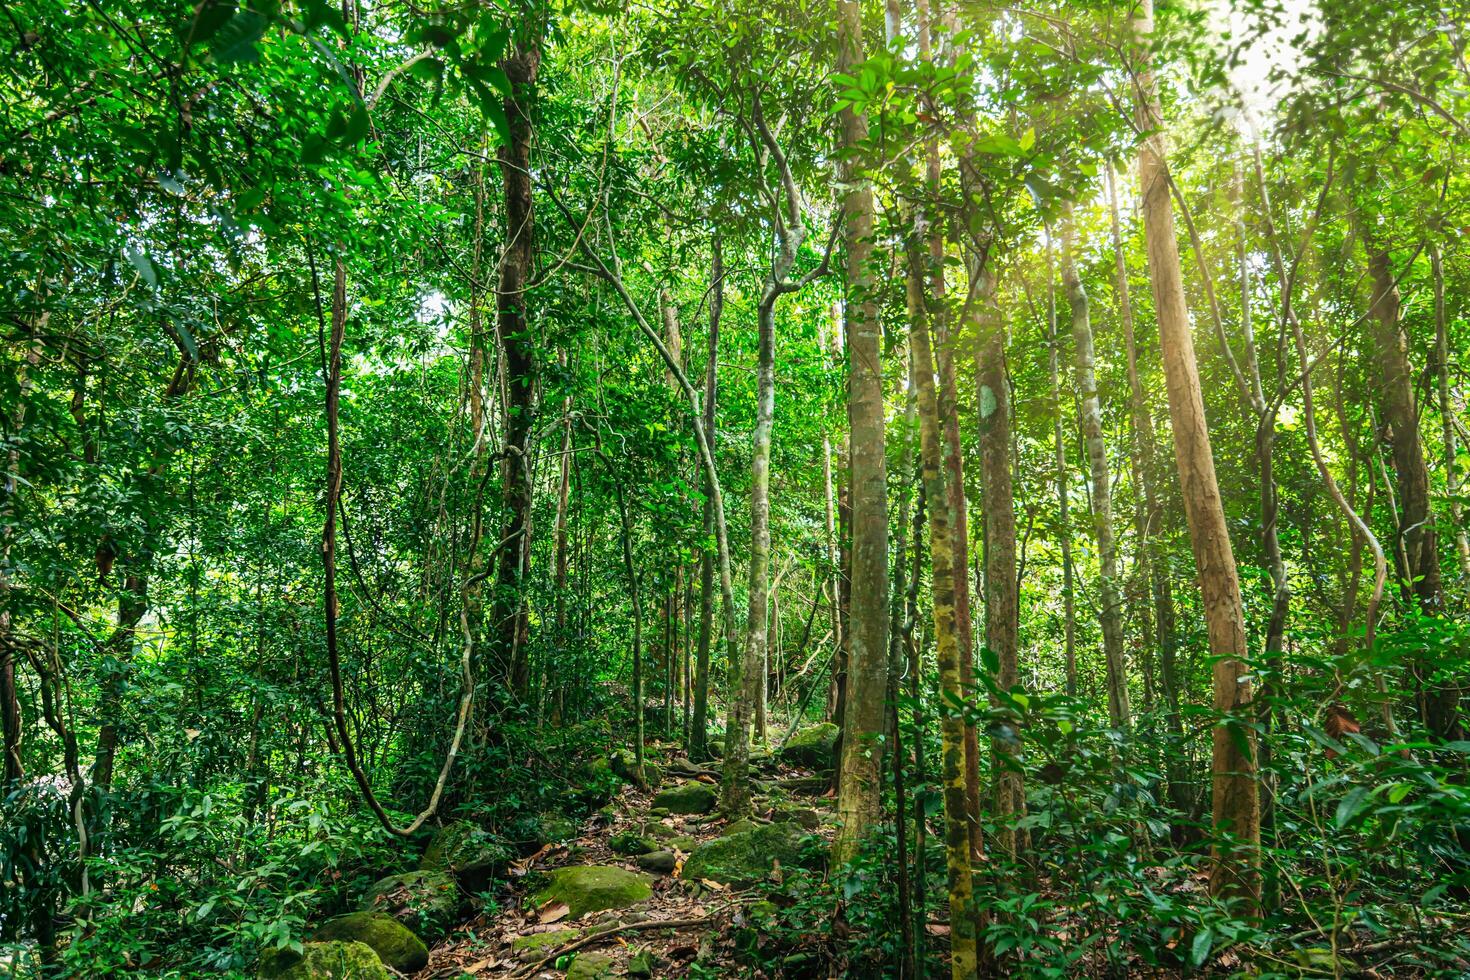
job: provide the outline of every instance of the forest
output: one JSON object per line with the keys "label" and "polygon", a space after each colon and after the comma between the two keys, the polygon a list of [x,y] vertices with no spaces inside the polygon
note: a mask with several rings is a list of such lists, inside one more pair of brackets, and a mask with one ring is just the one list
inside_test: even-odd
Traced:
{"label": "forest", "polygon": [[0,978],[497,978],[1466,977],[1470,967],[1470,5],[1461,0],[3,0],[0,4],[0,353]]}

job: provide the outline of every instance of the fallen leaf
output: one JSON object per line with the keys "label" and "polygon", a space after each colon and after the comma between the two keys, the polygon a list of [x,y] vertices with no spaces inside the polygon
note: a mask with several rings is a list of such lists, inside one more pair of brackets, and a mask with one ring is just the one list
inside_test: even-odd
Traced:
{"label": "fallen leaf", "polygon": [[928,934],[935,936],[946,936],[950,934],[951,928],[948,924],[938,923],[926,923],[925,930]]}
{"label": "fallen leaf", "polygon": [[700,879],[701,884],[713,890],[720,891],[728,889],[726,885],[710,879]]}
{"label": "fallen leaf", "polygon": [[546,904],[538,910],[537,917],[542,924],[547,924],[559,921],[567,916],[570,910],[566,902],[554,901]]}

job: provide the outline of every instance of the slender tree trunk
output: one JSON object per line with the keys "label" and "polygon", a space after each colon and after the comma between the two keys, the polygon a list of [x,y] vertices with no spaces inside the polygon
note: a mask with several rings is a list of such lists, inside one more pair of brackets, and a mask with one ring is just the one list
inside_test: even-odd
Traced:
{"label": "slender tree trunk", "polygon": [[1096,377],[1094,347],[1088,298],[1076,267],[1076,233],[1069,209],[1063,223],[1062,246],[1062,279],[1071,311],[1077,385],[1081,402],[1081,422],[1091,473],[1091,497],[1094,535],[1098,548],[1100,569],[1099,592],[1101,603],[1101,623],[1104,643],[1106,682],[1110,722],[1115,729],[1127,729],[1130,723],[1130,715],[1116,539],[1113,530],[1111,484],[1102,424],[1101,406]]}
{"label": "slender tree trunk", "polygon": [[1180,482],[1202,596],[1210,652],[1216,659],[1213,671],[1214,707],[1222,717],[1213,734],[1212,807],[1215,840],[1212,846],[1210,880],[1212,894],[1238,896],[1254,911],[1259,901],[1260,832],[1253,729],[1247,724],[1251,719],[1251,684],[1245,662],[1246,640],[1239,582],[1215,470],[1205,415],[1177,245],[1164,144],[1162,113],[1149,62],[1148,46],[1153,27],[1153,0],[1141,0],[1133,22],[1140,73],[1136,76],[1138,129],[1147,135],[1141,147],[1139,168],[1149,260]]}
{"label": "slender tree trunk", "polygon": [[[1005,352],[1005,321],[996,301],[997,276],[988,259],[971,255],[970,274],[978,280],[977,301],[979,316],[975,354],[978,389],[982,476],[982,507],[985,518],[986,633],[988,645],[996,656],[998,667],[996,682],[1002,690],[1010,690],[1019,684],[1018,653],[1019,616],[1015,514],[1012,481],[1010,400]],[[993,744],[998,757],[1007,757],[996,766],[996,813],[1001,847],[1013,858],[1024,850],[1025,835],[1013,826],[1025,813],[1024,785],[1019,763],[1020,735],[1015,718],[998,727]]]}
{"label": "slender tree trunk", "polygon": [[530,333],[528,291],[534,253],[534,222],[530,150],[533,134],[531,115],[540,56],[536,47],[519,50],[502,64],[513,90],[505,102],[510,138],[499,151],[507,232],[496,291],[498,340],[503,356],[507,394],[503,466],[503,503],[506,514],[502,540],[513,540],[499,552],[492,618],[496,652],[506,670],[511,691],[523,699],[529,694],[528,613],[522,590],[529,563],[532,487],[529,455],[537,386],[534,339]]}
{"label": "slender tree trunk", "polygon": [[[922,296],[923,275],[917,242],[908,247],[912,371],[917,389],[925,495],[930,504],[929,525],[932,578],[933,612],[943,700],[957,702],[965,698],[965,679],[961,674],[955,607],[955,570],[944,469],[940,411],[934,384],[934,361]],[[978,975],[978,954],[971,860],[971,828],[964,770],[964,724],[962,716],[947,705],[941,716],[942,760],[946,861],[948,871],[952,976],[957,980],[970,980]]]}
{"label": "slender tree trunk", "polygon": [[[14,654],[18,646],[11,635],[12,609],[8,599],[11,583],[7,570],[10,562],[17,494],[20,483],[20,435],[25,425],[28,398],[32,383],[32,373],[41,360],[40,341],[32,341],[24,362],[17,369],[17,401],[8,430],[14,439],[7,456],[4,478],[4,497],[0,504],[0,512],[6,519],[0,526],[0,730],[3,734],[3,759],[0,765],[0,799],[6,798],[10,789],[24,778],[21,750],[22,738],[22,718],[17,691]],[[45,322],[45,314],[38,318],[38,327]]]}
{"label": "slender tree trunk", "polygon": [[[853,858],[861,841],[877,822],[881,807],[881,737],[884,725],[884,698],[887,687],[888,585],[888,521],[880,323],[871,270],[874,216],[872,190],[863,175],[848,167],[843,204],[847,286],[846,326],[849,361],[848,394],[852,499],[851,644],[848,666],[848,701],[844,714],[838,809],[841,825],[834,852],[839,864]],[[838,0],[838,71],[852,71],[864,60],[861,8],[857,0]],[[842,146],[854,153],[867,139],[867,119],[848,108],[840,112]]]}
{"label": "slender tree trunk", "polygon": [[1053,267],[1051,241],[1048,237],[1047,249],[1048,271],[1047,307],[1049,352],[1049,366],[1052,400],[1054,404],[1054,458],[1056,491],[1058,500],[1058,543],[1062,561],[1063,583],[1062,597],[1063,605],[1064,669],[1067,695],[1074,696],[1078,693],[1075,647],[1075,571],[1072,550],[1072,532],[1070,512],[1069,476],[1067,462],[1064,418],[1065,414],[1060,383],[1060,342],[1055,296],[1055,271]]}
{"label": "slender tree trunk", "polygon": [[[701,555],[701,590],[700,627],[694,671],[693,711],[690,756],[697,761],[708,759],[709,668],[715,603],[714,558],[708,547],[715,531],[714,495],[706,477],[703,522],[706,543]],[[720,236],[717,231],[712,237],[711,281],[703,414],[705,433],[714,434],[718,383],[718,338],[723,305],[724,271]]]}
{"label": "slender tree trunk", "polygon": [[1428,245],[1433,279],[1436,334],[1437,390],[1442,433],[1442,446],[1445,458],[1446,488],[1451,525],[1462,577],[1470,584],[1470,536],[1465,529],[1460,502],[1461,484],[1455,428],[1456,401],[1451,391],[1448,334],[1443,263],[1441,252],[1436,241]]}

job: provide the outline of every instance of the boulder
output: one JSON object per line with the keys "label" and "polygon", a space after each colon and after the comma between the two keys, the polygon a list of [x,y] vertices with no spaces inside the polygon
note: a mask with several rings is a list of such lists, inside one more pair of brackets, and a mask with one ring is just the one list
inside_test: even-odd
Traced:
{"label": "boulder", "polygon": [[643,768],[643,779],[639,778],[635,751],[625,747],[614,750],[610,758],[611,769],[614,774],[625,781],[645,786],[650,789],[655,789],[662,783],[662,772],[659,766],[645,757]]}
{"label": "boulder", "polygon": [[448,872],[419,870],[382,878],[368,891],[361,904],[362,910],[386,912],[430,943],[442,938],[457,919],[463,903],[463,896],[453,877]]}
{"label": "boulder", "polygon": [[578,953],[566,973],[566,980],[600,980],[614,976],[615,958],[610,954],[591,951],[583,951]]}
{"label": "boulder", "polygon": [[659,849],[659,843],[655,840],[631,831],[624,831],[612,837],[609,841],[609,847],[616,854],[624,856],[634,856],[648,853]]}
{"label": "boulder", "polygon": [[643,823],[640,827],[640,832],[643,837],[661,841],[664,847],[690,852],[698,843],[696,839],[683,833],[656,820],[651,820]]}
{"label": "boulder", "polygon": [[636,856],[635,861],[640,868],[646,871],[664,874],[672,873],[677,865],[677,858],[672,850],[656,850]]}
{"label": "boulder", "polygon": [[559,843],[575,839],[579,832],[579,823],[564,815],[550,810],[535,814],[524,814],[513,819],[507,826],[505,832],[506,836],[518,850],[525,854],[532,854],[546,844]]}
{"label": "boulder", "polygon": [[428,962],[428,950],[423,942],[395,918],[383,912],[359,911],[336,917],[327,921],[311,937],[315,943],[335,941],[362,943],[372,948],[384,965],[402,973],[414,973],[424,968]]}
{"label": "boulder", "polygon": [[658,959],[652,951],[646,949],[631,956],[626,966],[625,972],[628,977],[652,978],[656,967],[658,963]]}
{"label": "boulder", "polygon": [[745,832],[756,829],[764,824],[751,818],[744,818],[730,823],[720,831],[719,836],[723,837]]}
{"label": "boulder", "polygon": [[707,879],[726,884],[740,885],[752,883],[766,877],[776,861],[784,868],[800,867],[803,862],[802,844],[805,834],[791,823],[758,826],[721,837],[697,846],[686,860],[682,873],[684,879],[692,881]]}
{"label": "boulder", "polygon": [[271,949],[262,953],[257,970],[258,980],[390,980],[390,975],[372,948],[360,942],[307,942],[300,953],[290,949]]}
{"label": "boulder", "polygon": [[512,950],[518,953],[528,954],[527,958],[535,959],[553,949],[574,941],[581,937],[581,931],[574,929],[558,929],[550,931],[535,933],[515,937],[511,943]]}
{"label": "boulder", "polygon": [[816,831],[822,823],[822,814],[817,810],[792,804],[777,804],[772,810],[772,821],[778,823],[783,822],[795,824],[809,831]]}
{"label": "boulder", "polygon": [[471,892],[483,891],[495,877],[503,875],[514,853],[507,842],[467,821],[455,821],[441,829],[432,840],[420,863],[420,870],[448,872],[458,878],[465,890]]}
{"label": "boulder", "polygon": [[834,751],[840,732],[837,724],[823,723],[800,729],[792,735],[780,752],[781,760],[789,764],[814,769],[828,770],[832,768]]}
{"label": "boulder", "polygon": [[701,782],[689,782],[664,790],[657,794],[652,802],[654,808],[666,810],[670,813],[690,815],[695,814],[706,814],[714,810],[717,803],[717,792],[711,787]]}
{"label": "boulder", "polygon": [[615,867],[601,866],[569,866],[550,871],[546,885],[532,895],[532,900],[538,908],[549,903],[560,902],[567,904],[569,918],[575,919],[592,912],[624,908],[646,900],[653,895],[646,876]]}

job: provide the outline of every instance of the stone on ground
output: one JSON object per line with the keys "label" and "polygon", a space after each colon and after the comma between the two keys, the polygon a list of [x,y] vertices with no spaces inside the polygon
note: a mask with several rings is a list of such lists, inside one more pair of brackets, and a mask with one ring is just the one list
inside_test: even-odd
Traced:
{"label": "stone on ground", "polygon": [[327,921],[312,936],[312,942],[345,941],[356,941],[371,947],[384,965],[403,973],[413,973],[424,968],[428,962],[428,950],[424,943],[398,920],[383,912],[359,911],[336,917]]}
{"label": "stone on ground", "polygon": [[803,832],[793,824],[781,823],[761,826],[717,838],[696,847],[686,861],[681,876],[686,880],[695,881],[707,879],[726,884],[743,885],[764,879],[777,861],[784,869],[800,866],[803,860],[802,850]]}
{"label": "stone on ground", "polygon": [[539,958],[540,954],[574,941],[582,936],[580,930],[572,929],[558,929],[549,931],[514,937],[511,943],[512,950],[519,953],[536,954],[533,958]]}
{"label": "stone on ground", "polygon": [[506,829],[506,835],[523,853],[532,853],[547,844],[561,843],[575,839],[579,833],[580,827],[578,823],[565,815],[551,811],[535,814],[524,814],[512,820]]}
{"label": "stone on ground", "polygon": [[457,877],[468,891],[474,892],[483,890],[493,878],[502,875],[514,854],[506,842],[467,821],[461,820],[448,824],[435,835],[424,855],[420,865],[421,870],[449,872]]}
{"label": "stone on ground", "polygon": [[643,950],[630,957],[625,970],[626,976],[633,977],[652,978],[658,962],[657,957],[649,950]]}
{"label": "stone on ground", "polygon": [[618,748],[612,754],[610,760],[612,772],[625,781],[643,785],[651,789],[655,789],[662,783],[662,772],[659,766],[645,757],[643,768],[643,779],[639,780],[636,754],[632,749]]}
{"label": "stone on ground", "polygon": [[837,725],[830,723],[824,723],[800,729],[794,733],[779,753],[783,762],[814,769],[828,769],[832,767],[834,750],[840,733]]}
{"label": "stone on ground", "polygon": [[429,943],[442,937],[456,921],[463,902],[460,890],[453,877],[446,872],[420,870],[382,878],[367,892],[360,906],[365,911],[379,911],[389,914]]}
{"label": "stone on ground", "polygon": [[670,850],[656,850],[636,856],[635,861],[639,867],[646,871],[665,874],[672,873],[677,863],[676,855]]}
{"label": "stone on ground", "polygon": [[816,831],[822,823],[822,814],[814,809],[787,803],[782,803],[773,807],[772,822],[785,822],[795,824],[809,831]]}
{"label": "stone on ground", "polygon": [[618,833],[609,839],[609,847],[614,853],[625,856],[634,856],[648,853],[660,849],[657,841],[630,830]]}
{"label": "stone on ground", "polygon": [[262,953],[257,970],[258,980],[391,980],[382,962],[372,948],[360,942],[307,942],[300,953],[290,949],[271,949]]}
{"label": "stone on ground", "polygon": [[717,801],[717,792],[711,787],[701,782],[689,782],[666,789],[657,794],[652,802],[653,808],[666,810],[670,813],[688,815],[707,814],[715,808]]}
{"label": "stone on ground", "polygon": [[566,973],[567,980],[600,980],[614,976],[615,959],[610,954],[592,951],[584,951],[578,953]]}
{"label": "stone on ground", "polygon": [[548,883],[531,897],[537,908],[560,901],[568,906],[568,918],[575,919],[592,912],[624,908],[646,900],[653,895],[646,876],[615,867],[603,866],[569,866],[550,871]]}

